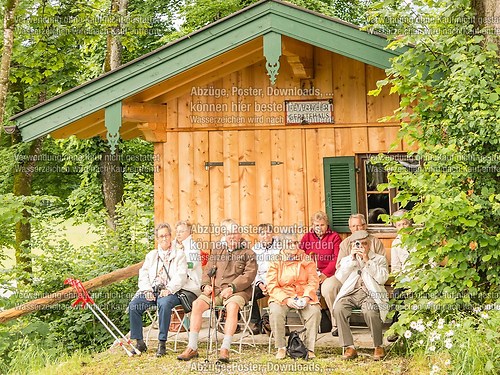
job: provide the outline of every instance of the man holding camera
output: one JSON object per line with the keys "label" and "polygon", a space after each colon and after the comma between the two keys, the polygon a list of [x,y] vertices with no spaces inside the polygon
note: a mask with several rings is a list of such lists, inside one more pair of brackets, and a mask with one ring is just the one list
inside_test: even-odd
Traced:
{"label": "man holding camera", "polygon": [[343,284],[333,304],[334,315],[338,326],[340,343],[346,349],[341,359],[348,360],[356,358],[357,353],[353,343],[353,338],[349,323],[353,308],[361,308],[365,320],[371,331],[375,349],[374,354],[374,360],[380,360],[386,355],[382,345],[383,341],[382,326],[388,312],[388,297],[384,285],[389,275],[386,257],[375,253],[370,248],[369,234],[364,229],[353,233],[350,237],[350,254],[341,259],[335,277]]}

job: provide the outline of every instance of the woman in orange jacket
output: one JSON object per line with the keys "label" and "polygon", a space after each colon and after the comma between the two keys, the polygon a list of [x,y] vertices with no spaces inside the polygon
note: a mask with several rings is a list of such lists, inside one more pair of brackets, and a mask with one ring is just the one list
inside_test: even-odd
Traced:
{"label": "woman in orange jacket", "polygon": [[309,359],[315,358],[314,348],[321,317],[321,310],[316,292],[319,286],[319,280],[315,262],[298,247],[299,243],[294,235],[282,235],[281,240],[281,251],[276,261],[271,262],[267,274],[267,281],[269,296],[270,322],[275,338],[275,346],[277,350],[276,359],[282,359],[286,358],[285,327],[286,315],[290,309],[296,309],[302,320],[306,329],[306,335],[305,344],[309,351]]}

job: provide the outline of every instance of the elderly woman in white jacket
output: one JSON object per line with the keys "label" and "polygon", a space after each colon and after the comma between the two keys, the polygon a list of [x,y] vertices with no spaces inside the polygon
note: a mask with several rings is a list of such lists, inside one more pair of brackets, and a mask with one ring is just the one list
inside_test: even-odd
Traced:
{"label": "elderly woman in white jacket", "polygon": [[142,314],[150,307],[157,304],[159,325],[159,333],[158,337],[159,343],[156,355],[160,357],[166,354],[166,343],[172,308],[180,304],[180,300],[175,293],[183,287],[187,280],[187,263],[185,253],[181,250],[176,249],[172,246],[170,225],[166,223],[158,224],[155,232],[158,243],[158,249],[150,251],[146,256],[144,263],[139,271],[138,290],[129,305],[130,338],[137,340],[137,349],[142,352],[146,351],[147,347],[143,340]]}
{"label": "elderly woman in white jacket", "polygon": [[375,348],[373,359],[380,360],[386,355],[383,346],[382,324],[388,312],[388,297],[384,285],[389,275],[387,263],[385,256],[377,254],[370,250],[369,232],[362,230],[353,233],[350,238],[351,253],[340,260],[340,267],[336,270],[335,277],[343,284],[333,304],[334,315],[339,328],[339,339],[342,346],[346,348],[342,359],[349,360],[357,357],[357,353],[354,347],[353,340],[348,321],[354,307],[360,307],[365,320],[371,332]]}

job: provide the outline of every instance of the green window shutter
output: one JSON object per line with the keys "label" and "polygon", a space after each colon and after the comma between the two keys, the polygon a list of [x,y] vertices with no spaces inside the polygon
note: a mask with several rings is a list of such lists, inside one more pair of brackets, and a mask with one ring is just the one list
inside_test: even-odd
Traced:
{"label": "green window shutter", "polygon": [[344,232],[349,233],[348,220],[350,215],[357,212],[356,187],[356,182],[354,157],[348,156],[346,157],[329,157],[323,159],[325,190],[326,210],[332,230],[339,232]]}

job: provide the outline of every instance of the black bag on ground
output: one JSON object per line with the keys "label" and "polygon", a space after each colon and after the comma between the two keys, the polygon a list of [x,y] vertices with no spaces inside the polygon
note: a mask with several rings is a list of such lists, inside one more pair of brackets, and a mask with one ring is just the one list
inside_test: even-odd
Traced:
{"label": "black bag on ground", "polygon": [[290,334],[287,345],[286,350],[288,356],[294,359],[300,358],[304,359],[308,359],[308,350],[304,343],[300,337],[300,333],[305,332],[305,328],[300,331],[293,330]]}
{"label": "black bag on ground", "polygon": [[179,299],[182,306],[186,314],[192,311],[192,304],[197,297],[196,294],[190,291],[184,289],[180,289],[179,291],[175,293]]}
{"label": "black bag on ground", "polygon": [[321,309],[321,314],[320,329],[320,333],[326,333],[331,331],[332,329],[331,315],[328,309]]}
{"label": "black bag on ground", "polygon": [[265,334],[270,335],[271,333],[271,329],[269,315],[270,314],[267,313],[263,314],[259,322],[258,323],[258,327],[261,334]]}

